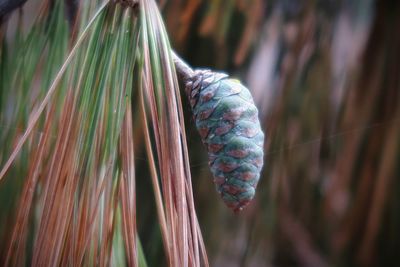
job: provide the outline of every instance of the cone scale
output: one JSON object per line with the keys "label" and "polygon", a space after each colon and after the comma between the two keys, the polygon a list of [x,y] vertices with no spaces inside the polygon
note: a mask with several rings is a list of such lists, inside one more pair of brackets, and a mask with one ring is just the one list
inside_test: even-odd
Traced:
{"label": "cone scale", "polygon": [[209,164],[217,190],[228,207],[236,212],[241,210],[253,199],[263,164],[263,154],[264,135],[258,117],[258,112],[250,92],[237,80],[231,79],[228,75],[208,70],[193,70],[181,60],[178,56],[174,55],[175,65],[180,79],[184,83],[185,91],[190,103],[197,129],[208,152]]}

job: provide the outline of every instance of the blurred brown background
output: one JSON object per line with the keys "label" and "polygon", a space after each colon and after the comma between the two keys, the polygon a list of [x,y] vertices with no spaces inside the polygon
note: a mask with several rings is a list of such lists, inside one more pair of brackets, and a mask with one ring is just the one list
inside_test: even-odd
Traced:
{"label": "blurred brown background", "polygon": [[333,1],[329,0],[307,1],[218,0],[212,1],[191,0],[187,1],[171,0],[160,2],[173,46],[194,66],[221,69],[240,78],[252,91],[266,132],[265,165],[255,201],[241,214],[235,215],[225,208],[214,191],[205,158],[196,152],[202,150],[195,130],[190,129],[189,136],[196,205],[212,266],[394,266],[400,264],[396,253],[400,246],[399,172],[400,110],[398,102],[400,95],[400,5],[398,1],[382,0]]}

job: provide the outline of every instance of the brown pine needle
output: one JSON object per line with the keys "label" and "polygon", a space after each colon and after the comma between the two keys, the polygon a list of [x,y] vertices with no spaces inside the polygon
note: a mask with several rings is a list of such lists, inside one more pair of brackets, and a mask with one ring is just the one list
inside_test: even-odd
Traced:
{"label": "brown pine needle", "polygon": [[27,129],[23,135],[18,142],[12,153],[0,172],[0,182],[13,162],[27,139],[38,121],[43,111],[49,102],[52,96],[56,90],[65,72],[71,61],[74,57],[78,49],[84,40],[90,30],[93,23],[101,13],[111,0],[105,0],[103,4],[99,8],[83,31],[57,74],[45,97],[42,102],[38,108],[33,114],[28,123]]}
{"label": "brown pine needle", "polygon": [[134,149],[133,138],[133,126],[131,109],[131,105],[129,103],[126,108],[124,122],[122,127],[120,144],[122,167],[122,175],[120,187],[121,195],[123,231],[129,266],[138,266],[137,248],[136,239],[137,241],[136,218],[136,209],[135,174]]}

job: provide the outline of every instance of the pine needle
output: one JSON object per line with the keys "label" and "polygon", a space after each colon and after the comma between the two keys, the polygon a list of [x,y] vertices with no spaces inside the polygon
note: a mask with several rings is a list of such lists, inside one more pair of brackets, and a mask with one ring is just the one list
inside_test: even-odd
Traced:
{"label": "pine needle", "polygon": [[98,11],[91,20],[83,32],[78,39],[75,45],[66,59],[60,70],[56,76],[46,95],[38,109],[31,117],[30,121],[28,122],[28,126],[25,132],[18,142],[18,143],[7,161],[3,167],[0,172],[0,182],[15,159],[20,150],[32,131],[34,127],[39,119],[43,111],[49,102],[64,74],[69,64],[73,58],[77,50],[87,35],[93,23],[101,13],[106,6],[110,0],[106,0],[102,6],[100,7]]}

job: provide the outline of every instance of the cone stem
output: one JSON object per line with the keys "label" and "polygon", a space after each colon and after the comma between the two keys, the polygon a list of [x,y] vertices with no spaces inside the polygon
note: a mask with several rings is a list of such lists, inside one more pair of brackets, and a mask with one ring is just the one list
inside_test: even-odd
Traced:
{"label": "cone stem", "polygon": [[191,67],[182,59],[173,51],[172,52],[173,58],[175,65],[176,70],[178,75],[179,80],[183,82],[185,84],[195,76],[195,73]]}

